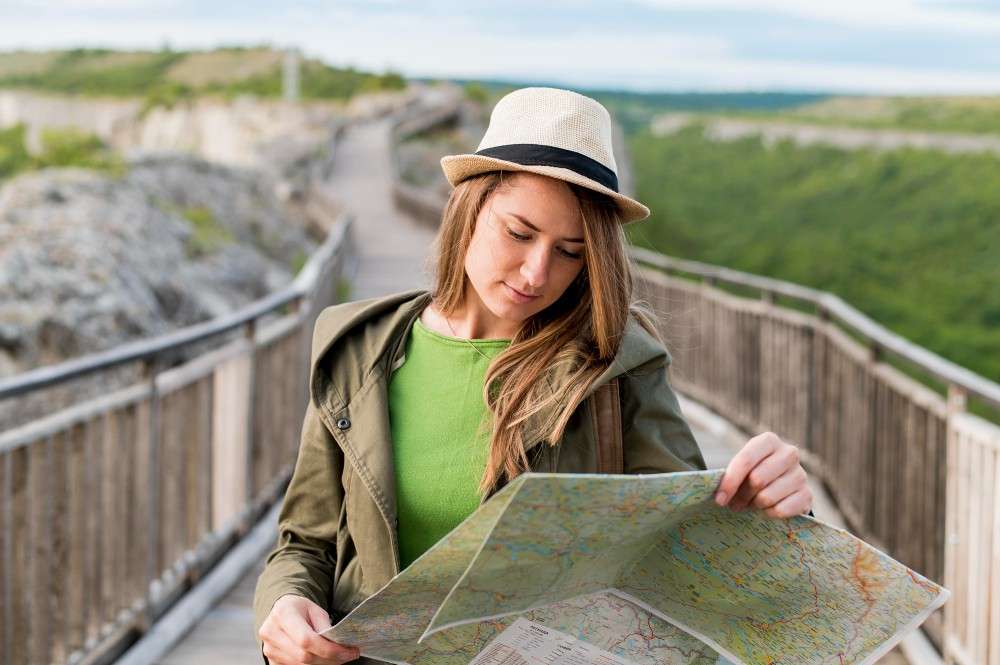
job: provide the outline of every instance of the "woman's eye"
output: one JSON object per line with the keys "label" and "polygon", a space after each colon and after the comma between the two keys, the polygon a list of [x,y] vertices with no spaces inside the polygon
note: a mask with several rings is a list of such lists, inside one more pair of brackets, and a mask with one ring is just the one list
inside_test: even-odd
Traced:
{"label": "woman's eye", "polygon": [[[525,241],[530,239],[530,236],[519,234],[515,232],[512,229],[508,228],[506,230],[509,235],[516,240],[521,241]],[[566,257],[573,260],[582,258],[582,254],[571,252],[561,248],[558,250]]]}

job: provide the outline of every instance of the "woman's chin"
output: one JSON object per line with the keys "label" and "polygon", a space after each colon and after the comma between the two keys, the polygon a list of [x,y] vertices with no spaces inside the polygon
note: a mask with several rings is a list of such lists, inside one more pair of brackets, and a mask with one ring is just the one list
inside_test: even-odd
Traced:
{"label": "woman's chin", "polygon": [[492,302],[488,303],[488,307],[497,318],[514,323],[520,324],[532,314],[534,309],[531,303],[526,304],[516,303],[509,299],[502,291],[503,287],[501,287],[501,292],[499,297]]}

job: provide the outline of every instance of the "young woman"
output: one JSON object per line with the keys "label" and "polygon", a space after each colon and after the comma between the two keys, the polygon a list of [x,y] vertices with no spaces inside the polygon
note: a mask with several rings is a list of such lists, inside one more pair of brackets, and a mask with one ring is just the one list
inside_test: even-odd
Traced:
{"label": "young woman", "polygon": [[[624,473],[650,473],[705,469],[705,463],[667,379],[670,357],[648,311],[634,301],[623,225],[645,218],[650,210],[618,192],[609,112],[596,101],[574,92],[551,88],[523,88],[499,100],[477,153],[444,157],[441,164],[453,188],[436,242],[436,274],[432,291],[416,290],[325,308],[314,327],[310,391],[297,462],[279,517],[279,541],[258,581],[254,602],[257,634],[265,659],[274,665],[343,663],[359,658],[356,647],[334,643],[318,635],[413,561],[505,484],[523,471],[596,472],[598,463],[594,393],[599,386],[618,379]],[[766,432],[749,440],[728,466],[715,500],[736,509],[752,506],[777,519],[807,512],[812,500],[795,447]]]}

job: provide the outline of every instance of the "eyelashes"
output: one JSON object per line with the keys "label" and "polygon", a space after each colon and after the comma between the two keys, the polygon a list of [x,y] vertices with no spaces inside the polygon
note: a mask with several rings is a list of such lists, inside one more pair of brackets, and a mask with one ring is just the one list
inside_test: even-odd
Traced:
{"label": "eyelashes", "polygon": [[[515,240],[523,242],[529,240],[529,236],[519,234],[513,231],[509,227],[505,229],[509,236]],[[559,248],[559,251],[566,257],[572,259],[581,259],[582,254],[575,253]]]}

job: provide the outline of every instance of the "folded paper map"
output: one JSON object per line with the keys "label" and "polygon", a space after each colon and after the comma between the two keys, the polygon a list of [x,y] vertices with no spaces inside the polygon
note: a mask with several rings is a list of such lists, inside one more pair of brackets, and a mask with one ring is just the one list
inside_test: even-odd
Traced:
{"label": "folded paper map", "polygon": [[358,646],[364,656],[394,663],[449,665],[586,665],[714,664],[724,659],[744,664],[805,663],[828,664],[873,663],[947,600],[950,592],[845,531],[806,516],[772,520],[756,510],[736,511],[715,505],[713,498],[724,469],[683,473],[620,475],[527,473],[516,478],[423,555],[322,635],[339,643]]}

